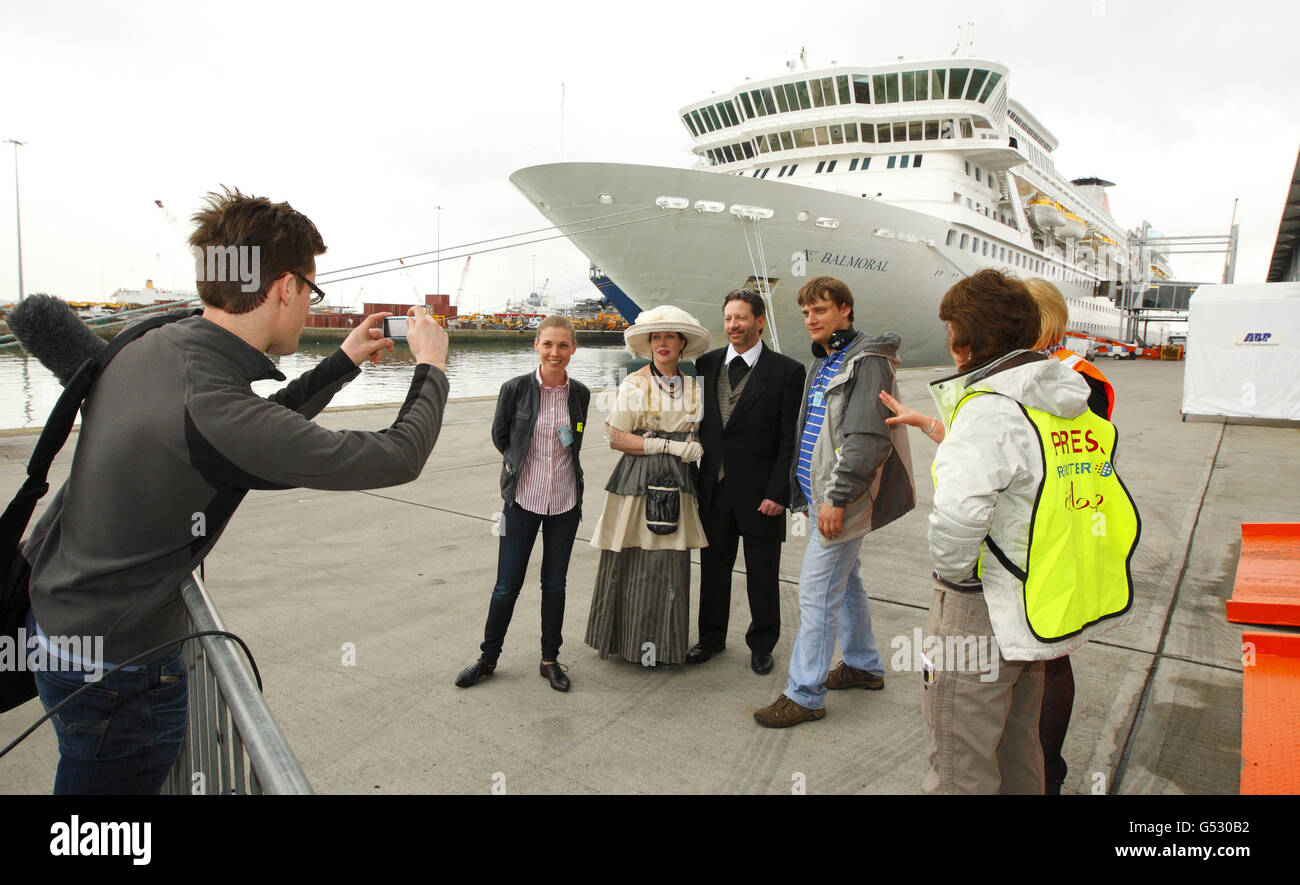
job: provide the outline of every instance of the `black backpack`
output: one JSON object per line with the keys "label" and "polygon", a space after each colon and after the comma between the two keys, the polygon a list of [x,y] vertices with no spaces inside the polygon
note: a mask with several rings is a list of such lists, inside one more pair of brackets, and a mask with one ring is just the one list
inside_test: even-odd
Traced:
{"label": "black backpack", "polygon": [[28,465],[26,481],[9,504],[0,520],[0,641],[13,649],[15,666],[0,668],[0,714],[30,700],[36,693],[34,677],[26,666],[15,665],[29,653],[25,643],[19,643],[19,630],[24,628],[30,607],[29,584],[31,569],[21,550],[21,540],[37,503],[49,489],[47,478],[53,460],[66,442],[76,417],[96,378],[121,349],[148,331],[186,317],[177,311],[141,320],[125,329],[100,353],[84,362],[69,381],[47,420]]}

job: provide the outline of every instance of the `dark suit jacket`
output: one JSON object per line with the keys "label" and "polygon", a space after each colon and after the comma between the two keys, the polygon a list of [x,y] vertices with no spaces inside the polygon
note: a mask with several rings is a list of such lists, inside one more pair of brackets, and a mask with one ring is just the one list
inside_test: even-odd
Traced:
{"label": "dark suit jacket", "polygon": [[[732,506],[742,534],[781,541],[785,539],[786,516],[768,517],[756,509],[765,497],[788,508],[791,460],[797,450],[797,421],[805,378],[805,368],[800,362],[776,353],[765,344],[729,421],[724,429],[718,399],[719,381],[727,348],[718,349],[701,356],[696,361],[697,374],[703,384],[704,410],[699,439],[705,452],[700,466],[700,506],[706,515],[713,506]],[[724,466],[728,502],[713,501],[719,462]]]}

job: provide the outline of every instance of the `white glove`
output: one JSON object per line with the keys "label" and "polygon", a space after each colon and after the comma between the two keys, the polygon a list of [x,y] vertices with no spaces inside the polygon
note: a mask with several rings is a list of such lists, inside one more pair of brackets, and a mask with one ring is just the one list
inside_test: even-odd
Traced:
{"label": "white glove", "polygon": [[643,439],[643,449],[646,454],[661,454],[668,450],[669,441],[664,439],[653,437]]}
{"label": "white glove", "polygon": [[697,463],[701,460],[703,452],[702,446],[697,442],[692,441],[688,442],[667,441],[667,452],[680,458],[686,463]]}

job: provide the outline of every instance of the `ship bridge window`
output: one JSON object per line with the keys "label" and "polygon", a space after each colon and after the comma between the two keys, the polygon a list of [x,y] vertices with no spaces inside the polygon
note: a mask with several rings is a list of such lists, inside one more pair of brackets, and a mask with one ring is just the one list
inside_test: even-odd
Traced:
{"label": "ship bridge window", "polygon": [[804,128],[806,129],[795,130],[793,134],[795,146],[797,148],[812,147],[816,144],[812,128]]}
{"label": "ship bridge window", "polygon": [[887,103],[886,91],[885,76],[880,74],[872,75],[873,88],[872,88],[874,103],[879,104]]}
{"label": "ship bridge window", "polygon": [[844,141],[844,137],[843,126],[839,125],[833,125],[829,127],[829,133],[831,144],[842,144]]}
{"label": "ship bridge window", "polygon": [[759,91],[762,98],[764,107],[769,115],[777,113],[777,107],[773,97],[773,90],[770,88],[766,88]]}
{"label": "ship bridge window", "polygon": [[815,107],[832,106],[837,104],[835,92],[835,82],[833,76],[810,81],[813,103]]}
{"label": "ship bridge window", "polygon": [[751,119],[755,117],[756,115],[754,107],[751,103],[750,96],[748,93],[741,93],[739,97],[741,101],[742,107],[746,118]]}
{"label": "ship bridge window", "polygon": [[689,115],[684,115],[682,119],[684,123],[693,136],[698,137],[698,133],[695,129],[694,124],[692,123]]}
{"label": "ship bridge window", "polygon": [[913,156],[912,168],[919,168],[921,165],[922,157],[921,153]]}
{"label": "ship bridge window", "polygon": [[811,104],[807,81],[799,81],[794,85],[800,109],[811,109]]}
{"label": "ship bridge window", "polygon": [[945,77],[946,71],[942,69],[931,70],[931,93],[936,100],[943,98],[945,93]]}
{"label": "ship bridge window", "polygon": [[724,110],[727,118],[730,122],[730,125],[739,125],[740,121],[734,108],[732,101],[728,100],[720,104],[719,107]]}
{"label": "ship bridge window", "polygon": [[855,74],[852,78],[854,99],[855,103],[871,104],[870,87],[870,77],[867,75],[861,75]]}
{"label": "ship bridge window", "polygon": [[839,104],[847,104],[852,102],[848,75],[839,75],[835,78],[838,89]]}
{"label": "ship bridge window", "polygon": [[858,125],[855,123],[850,123],[844,125],[845,138],[846,142],[858,142]]}
{"label": "ship bridge window", "polygon": [[901,168],[908,168],[909,165],[910,155],[903,154],[905,155],[901,155],[901,160],[900,164]]}
{"label": "ship bridge window", "polygon": [[787,99],[786,93],[784,89],[781,85],[776,85],[772,91],[775,96],[777,106],[780,112],[785,113],[791,109]]}
{"label": "ship bridge window", "polygon": [[950,72],[948,95],[948,99],[961,99],[964,94],[969,73],[969,69],[965,68],[953,68]]}
{"label": "ship bridge window", "polygon": [[914,84],[915,76],[914,72],[909,71],[900,73],[902,100],[908,102],[916,100],[915,86]]}
{"label": "ship bridge window", "polygon": [[937,140],[939,137],[939,120],[927,120],[924,125],[924,136],[926,140]]}
{"label": "ship bridge window", "polygon": [[875,128],[872,124],[864,123],[860,125],[861,140],[865,143],[875,143]]}
{"label": "ship bridge window", "polygon": [[902,142],[907,140],[907,123],[898,122],[893,124],[893,140],[896,142]]}
{"label": "ship bridge window", "polygon": [[718,115],[714,106],[708,106],[703,110],[707,113],[712,125],[711,130],[723,128],[723,125]]}
{"label": "ship bridge window", "polygon": [[853,158],[850,162],[849,171],[855,171],[857,167],[858,163],[858,158]]}
{"label": "ship bridge window", "polygon": [[[997,72],[991,72],[986,86],[978,99],[982,103],[987,102],[993,90],[1001,78],[1001,74]],[[1015,146],[1013,142],[1012,147]]]}
{"label": "ship bridge window", "polygon": [[699,114],[698,110],[694,110],[689,113],[696,125],[697,130],[702,134],[706,131],[711,131],[711,127],[706,127]]}
{"label": "ship bridge window", "polygon": [[758,135],[755,140],[760,153],[766,153],[770,151],[766,135]]}
{"label": "ship bridge window", "polygon": [[872,157],[862,157],[861,170],[864,171],[868,169]]}
{"label": "ship bridge window", "polygon": [[923,139],[923,123],[919,121],[908,122],[908,139],[912,141],[918,141]]}
{"label": "ship bridge window", "polygon": [[829,144],[829,137],[827,133],[827,127],[823,126],[815,127],[816,144],[820,146]]}
{"label": "ship bridge window", "polygon": [[787,83],[783,85],[783,91],[785,96],[788,109],[792,111],[800,110],[799,98],[793,83]]}
{"label": "ship bridge window", "polygon": [[790,132],[786,131],[780,132],[780,141],[784,150],[794,150],[794,143]]}
{"label": "ship bridge window", "polygon": [[888,99],[888,103],[895,103],[899,102],[899,76],[896,72],[885,75]]}
{"label": "ship bridge window", "polygon": [[961,136],[964,138],[973,138],[973,130],[972,123],[970,118],[961,118],[959,122],[961,127]]}
{"label": "ship bridge window", "polygon": [[896,164],[897,157],[895,155],[891,155],[888,157],[887,168],[891,169],[895,168]]}
{"label": "ship bridge window", "polygon": [[751,159],[755,157],[755,153],[753,148],[749,142],[742,142],[739,146],[743,151],[746,158]]}
{"label": "ship bridge window", "polygon": [[730,146],[723,146],[722,149],[723,154],[728,162],[735,162],[735,158],[733,154]]}
{"label": "ship bridge window", "polygon": [[988,75],[987,70],[977,69],[972,72],[969,82],[969,87],[964,97],[968,100],[975,100]]}

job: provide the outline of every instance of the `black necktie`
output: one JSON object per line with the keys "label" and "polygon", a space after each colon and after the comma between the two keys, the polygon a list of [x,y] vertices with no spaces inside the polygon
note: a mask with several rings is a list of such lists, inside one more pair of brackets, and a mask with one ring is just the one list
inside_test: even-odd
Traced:
{"label": "black necktie", "polygon": [[749,368],[743,357],[738,355],[731,362],[728,367],[729,382],[732,389],[734,390],[739,386],[743,379]]}

